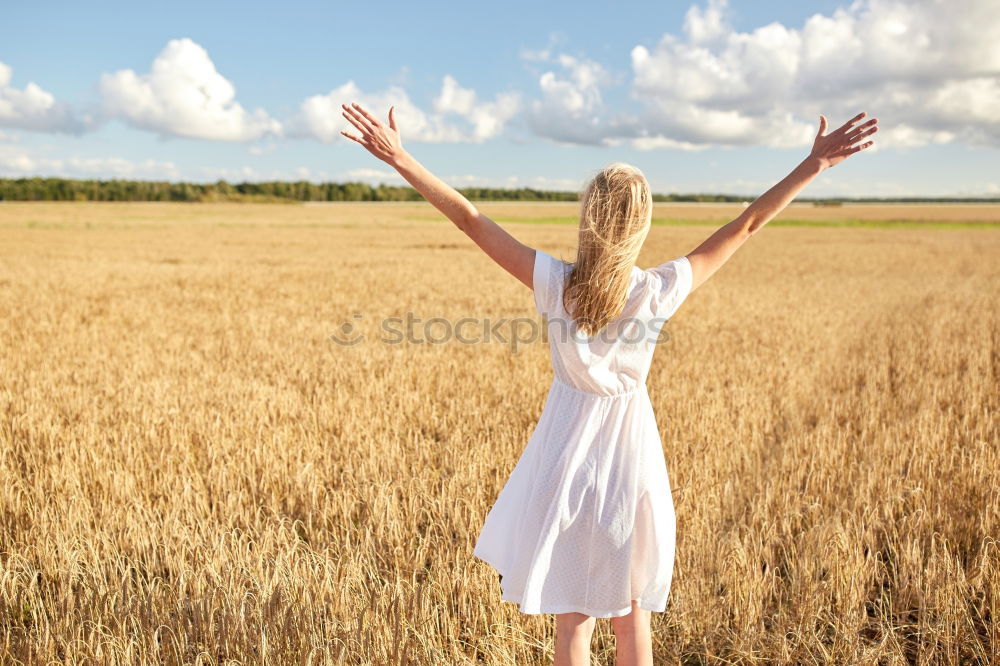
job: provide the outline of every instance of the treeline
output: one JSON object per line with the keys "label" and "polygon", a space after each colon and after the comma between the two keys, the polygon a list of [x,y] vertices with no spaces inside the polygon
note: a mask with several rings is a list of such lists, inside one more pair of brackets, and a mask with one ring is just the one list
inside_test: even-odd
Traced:
{"label": "treeline", "polygon": [[[51,178],[22,178],[18,179],[0,179],[0,200],[17,201],[208,202],[231,201],[290,201],[295,202],[382,201],[419,201],[423,199],[412,187],[381,184],[376,186],[359,182],[334,183],[288,182],[284,181],[229,183],[224,180],[209,184],[180,182],[117,180],[82,180]],[[539,190],[531,188],[506,189],[500,188],[469,187],[457,189],[472,200],[551,201],[575,201],[579,197],[576,192]],[[742,197],[725,195],[697,195],[655,194],[654,201],[741,201]]]}
{"label": "treeline", "polygon": [[[40,201],[177,202],[336,202],[359,201],[391,202],[421,201],[422,197],[411,187],[381,184],[376,186],[360,182],[334,183],[288,182],[284,181],[229,183],[223,180],[213,183],[118,180],[84,180],[37,178],[0,179],[0,201]],[[510,189],[477,187],[457,188],[472,201],[577,201],[577,192],[539,190],[531,188]],[[999,202],[998,198],[940,198],[898,197],[894,198],[797,198],[805,203],[811,201],[821,205],[837,205],[843,202],[870,203]],[[746,196],[723,194],[671,194],[653,194],[655,202],[737,202],[754,199]]]}
{"label": "treeline", "polygon": [[35,201],[190,202],[237,201],[396,201],[419,200],[419,196],[412,188],[382,185],[376,187],[363,183],[311,183],[306,181],[292,182],[281,181],[231,184],[223,180],[211,184],[180,182],[119,180],[81,180],[50,178],[24,178],[20,179],[0,179],[0,200]]}

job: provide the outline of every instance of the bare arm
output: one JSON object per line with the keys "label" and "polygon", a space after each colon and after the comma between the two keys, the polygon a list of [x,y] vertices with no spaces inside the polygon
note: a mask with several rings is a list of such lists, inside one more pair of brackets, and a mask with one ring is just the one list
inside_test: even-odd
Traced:
{"label": "bare arm", "polygon": [[499,265],[527,286],[533,289],[534,250],[518,241],[491,219],[478,211],[467,198],[433,174],[402,148],[395,118],[394,107],[389,109],[389,127],[385,126],[359,105],[355,103],[350,107],[345,104],[343,114],[361,133],[361,138],[342,132],[347,137],[361,144],[374,155],[394,168],[429,202],[445,215]]}
{"label": "bare arm", "polygon": [[872,119],[861,125],[855,125],[866,115],[862,112],[836,130],[825,136],[827,122],[824,116],[820,116],[820,126],[811,153],[783,179],[758,198],[735,219],[720,228],[687,256],[691,264],[693,277],[692,291],[714,274],[735,252],[748,239],[788,205],[820,172],[842,161],[851,155],[872,145],[872,141],[856,144],[861,140],[877,131],[877,119]]}

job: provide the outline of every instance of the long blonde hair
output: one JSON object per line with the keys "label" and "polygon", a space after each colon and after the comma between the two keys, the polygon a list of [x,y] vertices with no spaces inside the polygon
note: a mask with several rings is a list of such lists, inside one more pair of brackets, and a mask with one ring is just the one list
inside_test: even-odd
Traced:
{"label": "long blonde hair", "polygon": [[598,172],[582,191],[577,257],[567,278],[563,299],[564,307],[584,334],[592,337],[622,312],[627,301],[627,293],[631,272],[650,227],[652,211],[652,198],[648,182],[640,170],[628,164],[615,162]]}

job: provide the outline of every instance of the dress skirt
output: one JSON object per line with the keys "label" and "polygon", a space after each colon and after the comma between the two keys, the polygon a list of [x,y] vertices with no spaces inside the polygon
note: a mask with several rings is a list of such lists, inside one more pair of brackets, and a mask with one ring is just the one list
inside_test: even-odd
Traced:
{"label": "dress skirt", "polygon": [[582,391],[555,378],[537,425],[485,521],[473,552],[475,556],[491,565],[501,575],[501,599],[517,604],[520,611],[527,614],[578,612],[595,617],[614,617],[630,614],[633,599],[645,610],[664,612],[671,583],[675,549],[676,522],[664,453],[645,383],[630,391],[609,396]]}

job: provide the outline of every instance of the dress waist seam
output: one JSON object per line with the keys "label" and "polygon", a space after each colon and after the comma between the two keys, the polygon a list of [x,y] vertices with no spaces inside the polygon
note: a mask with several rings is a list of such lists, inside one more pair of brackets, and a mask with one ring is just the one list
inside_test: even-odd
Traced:
{"label": "dress waist seam", "polygon": [[610,394],[603,394],[590,391],[581,390],[554,376],[553,380],[553,384],[572,392],[586,396],[593,399],[616,399],[631,396],[646,390],[646,385],[644,381],[640,383],[637,387],[626,391]]}

